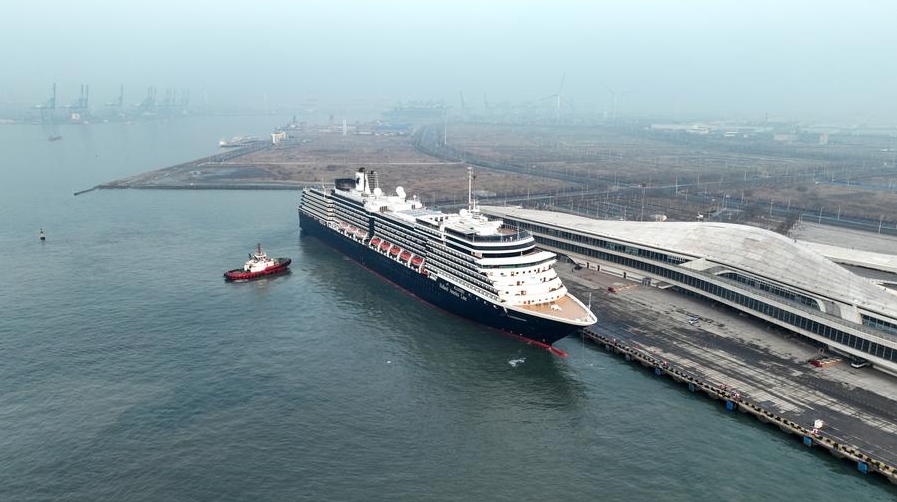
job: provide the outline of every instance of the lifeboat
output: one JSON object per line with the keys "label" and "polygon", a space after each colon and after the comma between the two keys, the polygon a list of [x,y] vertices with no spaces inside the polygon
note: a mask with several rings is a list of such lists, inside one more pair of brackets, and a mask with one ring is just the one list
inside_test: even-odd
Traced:
{"label": "lifeboat", "polygon": [[390,254],[394,256],[397,256],[399,253],[400,252],[400,248],[396,246],[395,246],[390,250]]}
{"label": "lifeboat", "polygon": [[382,241],[379,246],[381,250],[386,250],[392,245],[388,242],[386,241]]}
{"label": "lifeboat", "polygon": [[382,240],[378,237],[375,237],[371,239],[370,244],[372,247],[376,247],[381,241]]}
{"label": "lifeboat", "polygon": [[411,253],[407,251],[403,251],[401,254],[400,259],[407,262],[411,256]]}
{"label": "lifeboat", "polygon": [[424,259],[418,256],[415,256],[412,260],[412,264],[416,266],[418,266],[422,264],[423,260]]}

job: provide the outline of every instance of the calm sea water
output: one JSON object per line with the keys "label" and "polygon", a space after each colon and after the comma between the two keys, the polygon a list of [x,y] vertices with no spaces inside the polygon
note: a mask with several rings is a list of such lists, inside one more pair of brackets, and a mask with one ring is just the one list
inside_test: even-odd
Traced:
{"label": "calm sea water", "polygon": [[[0,307],[0,500],[18,501],[567,500],[894,500],[895,488],[774,430],[571,338],[557,345],[572,355],[566,360],[427,306],[298,232],[296,192],[102,190],[74,197],[76,190],[212,153],[221,136],[265,133],[287,117],[221,117],[134,124],[101,124],[60,128],[63,140],[51,143],[40,126],[0,126],[0,245],[4,252]],[[239,266],[258,241],[273,255],[293,257],[293,273],[256,283],[227,284],[222,271]],[[38,242],[38,229],[47,231],[48,241]]]}

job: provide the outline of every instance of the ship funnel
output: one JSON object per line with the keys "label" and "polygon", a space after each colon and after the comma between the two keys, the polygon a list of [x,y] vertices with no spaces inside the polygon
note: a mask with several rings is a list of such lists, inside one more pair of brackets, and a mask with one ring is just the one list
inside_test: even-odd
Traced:
{"label": "ship funnel", "polygon": [[370,189],[375,189],[380,188],[379,179],[379,173],[376,171],[371,171],[369,175],[369,179]]}
{"label": "ship funnel", "polygon": [[367,177],[363,167],[356,172],[355,177],[355,188],[357,192],[368,194],[370,193],[370,187],[367,182]]}

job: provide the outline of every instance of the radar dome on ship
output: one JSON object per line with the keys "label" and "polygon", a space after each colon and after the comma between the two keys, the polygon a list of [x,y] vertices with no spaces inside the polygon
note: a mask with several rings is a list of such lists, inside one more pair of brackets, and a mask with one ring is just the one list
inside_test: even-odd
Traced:
{"label": "radar dome on ship", "polygon": [[398,197],[404,200],[406,198],[406,194],[403,188],[404,187],[398,186],[395,190]]}
{"label": "radar dome on ship", "polygon": [[382,195],[382,189],[378,187],[377,187],[373,189],[373,194],[378,197]]}

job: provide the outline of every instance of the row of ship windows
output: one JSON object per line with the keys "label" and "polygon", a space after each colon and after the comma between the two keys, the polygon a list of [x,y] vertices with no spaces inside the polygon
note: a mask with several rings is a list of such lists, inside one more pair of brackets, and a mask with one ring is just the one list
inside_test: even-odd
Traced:
{"label": "row of ship windows", "polygon": [[[517,296],[526,296],[527,293],[526,290],[520,290],[519,292],[513,293]],[[549,289],[547,292],[550,293],[561,289],[561,286],[557,286],[559,287],[554,287]],[[506,295],[510,295],[512,293],[509,291],[504,291],[505,296]]]}
{"label": "row of ship windows", "polygon": [[390,227],[394,229],[399,232],[402,232],[408,234],[414,234],[413,228],[403,223],[399,223],[389,218],[377,217],[375,220],[375,225],[379,227],[386,226]]}
{"label": "row of ship windows", "polygon": [[414,242],[423,247],[422,239],[416,238],[415,234],[405,227],[384,219],[379,218],[375,220],[375,228],[378,233],[385,232],[389,232],[398,238],[408,242]]}
{"label": "row of ship windows", "polygon": [[[516,269],[521,266],[518,264],[503,264],[501,265],[489,265],[488,268],[493,269]],[[551,259],[538,263],[538,265],[545,265],[546,270],[550,268],[551,264],[554,260],[553,256]]]}
{"label": "row of ship windows", "polygon": [[326,214],[329,209],[327,205],[315,200],[309,200],[301,205],[304,210],[309,211],[316,212],[322,214]]}
{"label": "row of ship windows", "polygon": [[335,206],[335,213],[340,215],[344,215],[347,217],[360,222],[365,222],[365,226],[368,220],[366,215],[362,212],[341,206]]}
{"label": "row of ship windows", "polygon": [[[541,273],[546,272],[551,268],[547,265],[539,268],[520,270],[513,270],[507,273],[503,271],[499,272],[499,277],[522,275],[528,275]],[[490,273],[491,276],[495,273]],[[492,268],[498,268],[496,267],[489,267]]]}
{"label": "row of ship windows", "polygon": [[445,272],[450,273],[454,276],[473,284],[478,284],[480,287],[485,288],[491,291],[495,291],[494,286],[490,283],[484,280],[479,274],[470,272],[469,270],[459,268],[454,263],[434,258],[442,258],[440,257],[435,257],[431,255],[430,266],[441,265]]}
{"label": "row of ship windows", "polygon": [[525,300],[520,303],[524,305],[538,304],[542,304],[547,303],[558,300],[562,295],[558,295],[556,296],[548,297],[537,300]]}
{"label": "row of ship windows", "polygon": [[[549,282],[555,278],[553,277],[541,277],[539,283]],[[520,286],[524,284],[526,282],[517,280],[515,284],[516,286]],[[557,288],[552,288],[555,289],[559,289]]]}
{"label": "row of ship windows", "polygon": [[581,247],[564,242],[545,238],[547,245],[570,251],[595,257],[601,260],[620,264],[630,268],[643,270],[695,288],[708,293],[711,299],[719,298],[728,300],[743,306],[750,310],[762,313],[795,327],[803,329],[824,338],[890,361],[897,361],[897,350],[875,342],[865,337],[852,334],[753,298],[741,294],[723,286],[714,284],[681,272],[630,258]]}
{"label": "row of ship windows", "polygon": [[442,252],[446,254],[455,258],[459,262],[467,264],[467,266],[473,267],[474,265],[473,261],[471,260],[470,255],[456,250],[449,246],[443,246],[435,243],[430,246],[433,249],[438,249]]}
{"label": "row of ship windows", "polygon": [[457,263],[460,261],[453,257],[442,252],[438,249],[432,248],[430,254],[430,265],[439,264],[446,266],[446,272],[451,271],[454,276],[461,278],[470,283],[478,284],[482,287],[495,293],[493,285],[483,279],[482,275],[478,272],[470,269],[467,263]]}
{"label": "row of ship windows", "polygon": [[376,228],[375,233],[388,240],[410,250],[415,253],[423,255],[425,247],[418,241],[414,239],[409,239],[406,235],[398,233],[388,227],[380,226]]}
{"label": "row of ship windows", "polygon": [[424,225],[419,225],[418,229],[435,240],[442,241],[448,246],[453,248],[464,254],[480,253],[482,256],[497,257],[518,256],[522,253],[534,247],[534,242],[532,241],[518,245],[506,246],[490,246],[485,248],[477,246],[471,246],[471,241],[457,238],[451,234],[450,230],[444,233],[433,227],[428,224]]}
{"label": "row of ship windows", "polygon": [[404,243],[409,246],[422,249],[424,248],[424,243],[418,239],[410,238],[407,234],[398,232],[392,229],[383,227],[375,227],[375,234],[386,236],[393,240]]}
{"label": "row of ship windows", "polygon": [[472,248],[464,243],[451,239],[446,239],[445,244],[450,247],[464,254],[470,254],[491,257],[507,257],[520,256],[534,248],[534,243],[528,243],[528,245],[508,247],[480,247]]}

